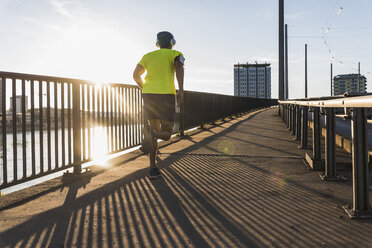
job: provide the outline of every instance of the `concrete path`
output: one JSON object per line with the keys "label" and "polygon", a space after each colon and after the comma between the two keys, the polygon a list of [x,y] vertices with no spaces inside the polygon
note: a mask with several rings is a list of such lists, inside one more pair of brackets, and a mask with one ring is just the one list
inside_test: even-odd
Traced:
{"label": "concrete path", "polygon": [[[159,165],[163,175],[162,179],[152,180],[147,179],[147,158],[137,152],[129,162],[108,168],[101,173],[96,167],[82,180],[66,187],[51,191],[0,212],[0,247],[372,247],[372,220],[350,220],[340,207],[352,201],[351,182],[322,182],[317,172],[307,170],[302,161],[304,151],[299,149],[274,108],[250,114],[202,131],[198,130],[184,139],[173,139],[160,149]],[[344,170],[343,174],[350,177],[350,173]]]}

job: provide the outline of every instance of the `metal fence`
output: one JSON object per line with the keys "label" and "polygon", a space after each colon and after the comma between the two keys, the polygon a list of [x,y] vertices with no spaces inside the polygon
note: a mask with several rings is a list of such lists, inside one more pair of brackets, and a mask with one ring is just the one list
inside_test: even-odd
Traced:
{"label": "metal fence", "polygon": [[[143,117],[142,112],[142,98],[140,89],[134,85],[118,84],[98,84],[88,81],[75,79],[35,75],[4,72],[0,72],[1,102],[1,152],[0,189],[2,189],[53,173],[73,167],[76,174],[80,173],[82,164],[92,160],[97,161],[99,157],[118,152],[140,145],[142,138]],[[184,95],[184,104],[181,108],[177,107],[178,111],[175,132],[183,133],[184,130],[252,109],[276,105],[278,101],[269,99],[255,99],[186,91]]]}
{"label": "metal fence", "polygon": [[351,118],[352,150],[353,195],[352,208],[344,207],[345,210],[351,218],[362,218],[367,216],[372,217],[369,201],[368,162],[368,144],[367,117],[371,117],[372,99],[371,95],[360,96],[344,97],[340,96],[325,98],[279,101],[279,112],[281,117],[297,140],[301,142],[301,147],[305,149],[308,145],[307,137],[308,129],[308,112],[312,112],[313,125],[312,134],[312,156],[307,155],[306,159],[312,169],[319,170],[322,164],[321,155],[321,115],[325,115],[325,127],[326,131],[325,138],[325,161],[324,172],[321,176],[323,180],[346,180],[343,176],[337,175],[336,168],[335,133],[335,116],[339,115],[345,118]]}
{"label": "metal fence", "polygon": [[[2,91],[1,129],[2,141],[2,170],[0,174],[0,189],[11,186],[74,166],[74,172],[78,174],[81,170],[81,164],[92,160],[97,154],[104,155],[121,151],[139,145],[141,141],[142,121],[142,106],[141,91],[133,85],[117,84],[97,84],[87,81],[74,79],[0,72]],[[11,100],[7,103],[7,92],[11,92]],[[12,87],[8,91],[7,87]]]}
{"label": "metal fence", "polygon": [[224,95],[198,92],[186,91],[184,95],[183,121],[184,129],[189,129],[200,125],[231,116],[235,114],[258,108],[262,108],[277,105],[278,103],[276,99],[266,99],[242,97]]}

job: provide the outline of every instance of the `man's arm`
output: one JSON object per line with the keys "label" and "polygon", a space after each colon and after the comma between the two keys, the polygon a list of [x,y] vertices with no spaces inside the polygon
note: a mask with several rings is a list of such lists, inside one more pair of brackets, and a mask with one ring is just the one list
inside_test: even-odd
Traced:
{"label": "man's arm", "polygon": [[143,81],[141,77],[141,76],[145,71],[144,67],[142,65],[138,64],[137,65],[133,73],[133,78],[140,88],[142,89],[143,85]]}
{"label": "man's arm", "polygon": [[179,90],[177,96],[178,105],[179,104],[181,104],[183,100],[183,93],[184,75],[184,71],[183,62],[182,64],[179,60],[175,60],[175,65],[176,77],[178,82]]}

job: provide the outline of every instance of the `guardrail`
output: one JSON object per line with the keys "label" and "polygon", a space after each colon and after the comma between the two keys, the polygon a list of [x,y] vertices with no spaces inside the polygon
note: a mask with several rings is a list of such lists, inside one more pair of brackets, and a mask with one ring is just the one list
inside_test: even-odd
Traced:
{"label": "guardrail", "polygon": [[183,129],[189,129],[195,127],[221,119],[240,113],[259,108],[263,108],[273,106],[278,104],[277,99],[266,99],[242,97],[198,92],[186,91],[184,95],[184,103],[181,123],[181,127],[183,123]]}
{"label": "guardrail", "polygon": [[312,156],[307,155],[306,158],[310,168],[317,170],[321,169],[321,114],[325,115],[325,126],[326,130],[325,141],[325,172],[321,176],[323,180],[346,180],[343,176],[337,175],[336,170],[335,147],[335,117],[337,113],[345,118],[351,118],[352,148],[353,195],[352,208],[344,207],[350,218],[359,218],[372,217],[371,208],[369,204],[368,159],[368,144],[367,117],[371,117],[372,99],[371,95],[347,97],[339,96],[322,99],[306,99],[279,101],[279,112],[281,117],[297,140],[301,142],[301,148],[307,148],[307,144],[308,112],[311,111],[313,116],[312,143]]}
{"label": "guardrail", "polygon": [[[97,159],[97,155],[102,156],[119,152],[140,145],[142,137],[143,118],[142,113],[142,99],[141,92],[137,86],[124,84],[97,84],[90,81],[66,78],[4,72],[0,72],[1,102],[1,142],[0,187],[2,189],[73,167],[75,175],[81,173],[81,164]],[[184,95],[184,106],[178,107],[177,120],[174,131],[183,134],[184,130],[236,114],[258,108],[277,105],[277,101],[272,99],[255,99],[186,91]],[[10,96],[17,101],[7,101]]]}
{"label": "guardrail", "polygon": [[[74,166],[74,173],[81,173],[81,164],[92,160],[93,153],[97,152],[97,146],[108,154],[118,152],[139,145],[141,141],[142,111],[141,91],[135,85],[115,84],[104,84],[100,85],[89,81],[66,78],[14,73],[0,72],[2,91],[1,105],[2,127],[2,170],[0,174],[0,189],[4,188],[69,168]],[[9,101],[11,111],[7,111],[7,86],[11,86],[11,97],[17,101]],[[103,141],[95,138],[103,135],[106,146],[96,143]],[[31,99],[26,98],[27,92]],[[30,108],[26,108],[29,102]],[[25,120],[29,118],[29,123]],[[12,142],[8,142],[9,137]]]}

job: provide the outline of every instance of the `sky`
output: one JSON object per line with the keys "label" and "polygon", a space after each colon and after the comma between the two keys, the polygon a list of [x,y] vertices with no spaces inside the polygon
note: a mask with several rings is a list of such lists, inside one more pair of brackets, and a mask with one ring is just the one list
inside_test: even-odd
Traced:
{"label": "sky", "polygon": [[[156,49],[155,42],[157,32],[166,30],[173,33],[177,42],[174,48],[184,53],[185,60],[185,89],[188,90],[233,95],[233,64],[240,63],[269,62],[272,67],[272,97],[278,97],[278,0],[247,0],[225,1],[220,0],[158,1],[143,0],[139,1],[118,0],[0,0],[0,71],[7,71],[84,79],[98,82],[133,83],[132,74],[136,65],[144,54]],[[310,97],[325,96],[330,95],[330,63],[333,63],[333,74],[357,73],[358,62],[361,62],[361,74],[367,77],[367,90],[372,92],[372,84],[369,79],[372,72],[372,28],[370,18],[372,11],[372,0],[284,0],[285,10],[285,21],[288,25],[289,91],[289,98],[304,98],[304,45],[308,44],[308,93]]]}

